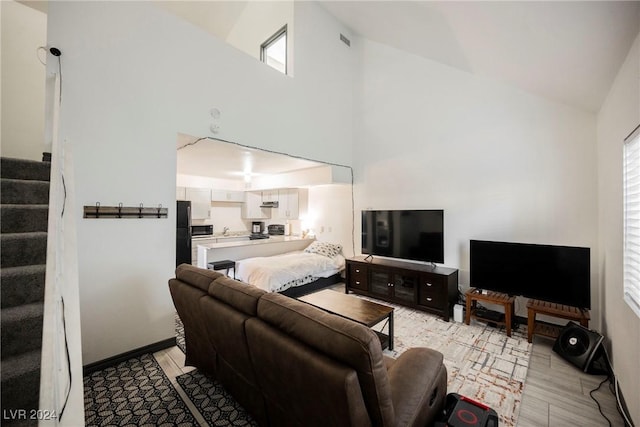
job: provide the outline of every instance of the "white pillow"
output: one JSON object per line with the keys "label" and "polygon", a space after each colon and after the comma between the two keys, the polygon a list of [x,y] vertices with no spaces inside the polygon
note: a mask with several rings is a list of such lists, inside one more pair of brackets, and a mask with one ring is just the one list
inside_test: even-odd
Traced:
{"label": "white pillow", "polygon": [[313,253],[326,256],[332,258],[340,254],[342,250],[342,246],[338,244],[334,244],[326,242],[313,241],[303,252],[309,253]]}

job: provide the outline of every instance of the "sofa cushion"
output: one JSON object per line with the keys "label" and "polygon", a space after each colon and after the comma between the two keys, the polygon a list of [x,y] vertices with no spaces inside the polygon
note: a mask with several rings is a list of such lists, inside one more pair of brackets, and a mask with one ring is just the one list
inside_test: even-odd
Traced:
{"label": "sofa cushion", "polygon": [[224,276],[220,273],[210,270],[199,268],[189,264],[181,264],[176,269],[176,279],[177,279],[192,285],[198,288],[206,293],[208,291],[210,283],[218,278]]}
{"label": "sofa cushion", "polygon": [[246,331],[251,357],[254,362],[256,378],[266,399],[267,411],[271,426],[326,427],[347,427],[352,426],[363,427],[370,426],[371,422],[367,413],[357,373],[353,368],[334,359],[261,320],[257,318],[252,318],[246,321]]}
{"label": "sofa cushion", "polygon": [[392,425],[395,418],[386,366],[378,337],[372,330],[360,324],[323,311],[303,302],[278,294],[265,294],[258,302],[258,317],[292,337],[343,363],[356,371],[368,412],[374,425]]}
{"label": "sofa cushion", "polygon": [[260,420],[264,419],[264,400],[258,389],[253,367],[249,353],[245,329],[245,322],[253,317],[236,309],[225,303],[210,297],[206,296],[199,300],[199,307],[202,314],[201,321],[206,327],[206,334],[208,339],[214,347],[217,354],[216,377],[231,394],[235,396],[239,403],[246,408],[250,408],[253,415]]}
{"label": "sofa cushion", "polygon": [[244,313],[252,316],[256,316],[258,299],[267,292],[254,286],[248,285],[225,276],[221,276],[214,281],[210,283],[208,290],[209,294],[218,300],[225,303],[238,310]]}

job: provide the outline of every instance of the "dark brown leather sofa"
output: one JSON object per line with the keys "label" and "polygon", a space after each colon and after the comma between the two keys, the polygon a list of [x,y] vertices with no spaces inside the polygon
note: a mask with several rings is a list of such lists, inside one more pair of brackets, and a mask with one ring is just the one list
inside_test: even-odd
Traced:
{"label": "dark brown leather sofa", "polygon": [[441,353],[425,348],[408,349],[395,360],[383,355],[378,337],[367,327],[318,309],[305,303],[279,294],[270,294],[212,271],[183,264],[176,269],[176,278],[169,280],[170,291],[177,311],[185,326],[186,365],[194,366],[219,381],[262,426],[430,426],[442,409],[446,392],[446,371]]}

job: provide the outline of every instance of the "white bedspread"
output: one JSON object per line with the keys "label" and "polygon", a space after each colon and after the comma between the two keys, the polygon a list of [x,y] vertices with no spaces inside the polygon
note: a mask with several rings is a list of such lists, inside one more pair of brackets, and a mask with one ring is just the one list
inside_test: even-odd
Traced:
{"label": "white bedspread", "polygon": [[344,268],[345,260],[343,256],[339,255],[332,258],[322,255],[297,251],[275,256],[248,258],[236,262],[236,278],[240,280],[270,292],[280,292],[294,286],[299,286],[313,281],[320,277],[329,277]]}

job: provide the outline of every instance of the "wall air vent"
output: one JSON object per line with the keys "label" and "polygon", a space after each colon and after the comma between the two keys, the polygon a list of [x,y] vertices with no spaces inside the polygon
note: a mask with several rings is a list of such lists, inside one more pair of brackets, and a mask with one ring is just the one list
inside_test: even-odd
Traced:
{"label": "wall air vent", "polygon": [[350,40],[342,34],[340,34],[340,40],[348,46],[350,46]]}

